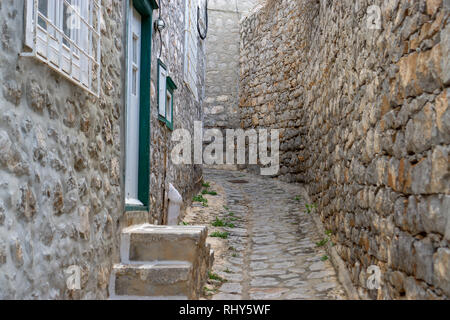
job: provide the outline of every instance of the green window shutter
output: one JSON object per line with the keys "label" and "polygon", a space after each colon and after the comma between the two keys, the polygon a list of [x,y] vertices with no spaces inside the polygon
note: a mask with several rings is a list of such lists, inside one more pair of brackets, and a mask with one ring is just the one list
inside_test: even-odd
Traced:
{"label": "green window shutter", "polygon": [[165,65],[162,61],[158,59],[158,95],[158,119],[162,122],[172,131],[174,127],[173,123],[174,123],[173,105],[174,103],[174,92],[177,88],[173,80],[168,75],[167,67]]}
{"label": "green window shutter", "polygon": [[170,111],[169,109],[170,114],[170,118],[167,118],[166,116],[167,124],[170,130],[173,130],[173,123],[174,121],[173,116],[174,92],[177,88],[177,87],[171,77],[167,77],[166,84],[168,93],[169,93],[171,97],[170,102]]}

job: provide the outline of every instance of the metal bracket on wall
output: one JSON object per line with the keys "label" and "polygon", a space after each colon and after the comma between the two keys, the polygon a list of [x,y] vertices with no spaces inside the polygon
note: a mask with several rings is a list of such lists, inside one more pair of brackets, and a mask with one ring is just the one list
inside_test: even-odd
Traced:
{"label": "metal bracket on wall", "polygon": [[200,24],[200,7],[197,8],[197,28],[199,35],[202,40],[205,40],[207,36],[208,28],[208,0],[206,0],[205,3],[205,17],[206,27],[204,33],[201,31]]}

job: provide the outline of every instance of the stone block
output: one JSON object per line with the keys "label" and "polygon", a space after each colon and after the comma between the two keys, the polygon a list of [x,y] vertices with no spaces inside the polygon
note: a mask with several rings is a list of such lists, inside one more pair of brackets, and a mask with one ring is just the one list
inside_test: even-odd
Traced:
{"label": "stone block", "polygon": [[199,246],[204,245],[207,233],[207,227],[175,226],[170,227],[147,225],[141,225],[137,226],[133,226],[124,230],[122,236],[122,246],[129,246],[129,250],[128,257],[125,253],[121,258],[125,261],[155,261],[186,261],[194,263],[201,250]]}
{"label": "stone block", "polygon": [[436,146],[433,151],[431,158],[431,176],[430,191],[433,193],[450,193],[450,168],[449,153],[450,147],[446,147]]}
{"label": "stone block", "polygon": [[192,265],[189,263],[178,262],[173,264],[161,263],[138,265],[115,265],[113,269],[113,275],[115,292],[117,296],[158,297],[184,297],[193,298],[192,292],[194,292],[191,281]]}
{"label": "stone block", "polygon": [[409,121],[406,127],[405,137],[407,150],[419,153],[429,149],[431,146],[433,139],[437,135],[436,128],[434,117],[434,112],[431,104],[427,104],[420,112]]}
{"label": "stone block", "polygon": [[415,241],[413,245],[414,259],[414,265],[415,277],[424,281],[431,285],[433,282],[433,256],[434,250],[433,245],[430,239],[426,238],[420,241]]}
{"label": "stone block", "polygon": [[449,278],[450,270],[450,249],[446,248],[439,248],[435,254],[433,258],[434,270],[434,285],[442,289],[447,296],[450,296],[450,276]]}
{"label": "stone block", "polygon": [[426,3],[426,11],[428,15],[433,16],[442,5],[442,0],[427,0]]}
{"label": "stone block", "polygon": [[441,37],[442,55],[440,60],[441,64],[440,63],[441,73],[441,79],[444,85],[448,86],[450,83],[450,59],[448,58],[450,55],[450,24],[447,24],[445,28],[441,32]]}
{"label": "stone block", "polygon": [[440,143],[450,143],[450,110],[449,106],[450,100],[450,89],[445,89],[436,99],[435,105],[436,115],[436,119],[437,129],[439,133],[440,137]]}

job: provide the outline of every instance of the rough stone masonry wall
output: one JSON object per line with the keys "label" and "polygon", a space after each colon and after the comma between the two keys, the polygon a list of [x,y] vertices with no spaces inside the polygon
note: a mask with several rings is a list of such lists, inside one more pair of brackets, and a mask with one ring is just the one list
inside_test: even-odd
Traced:
{"label": "rough stone masonry wall", "polygon": [[[269,9],[260,11],[243,22],[241,29],[241,59],[240,106],[243,128],[266,127],[281,129],[281,177],[286,180],[308,183],[310,196],[318,205],[318,212],[326,228],[333,231],[332,239],[340,256],[345,262],[354,284],[362,298],[450,298],[450,177],[449,173],[450,115],[449,105],[450,93],[450,26],[449,21],[450,0],[383,1],[349,0],[336,1],[282,0]],[[382,273],[382,286],[380,290],[366,290],[367,268],[372,265],[380,266]],[[367,8],[371,5],[381,6],[382,30],[367,29]]]}
{"label": "rough stone masonry wall", "polygon": [[[18,57],[23,50],[24,1],[2,0],[0,4],[0,253],[0,299],[103,299],[108,296],[107,287],[112,263],[118,260],[118,241],[117,228],[119,217],[123,214],[120,181],[120,165],[121,151],[120,124],[123,92],[121,71],[123,67],[123,0],[101,0],[104,19],[101,28],[101,44],[102,78],[100,99],[93,97],[52,71],[47,66],[33,58]],[[65,269],[73,265],[81,266],[81,290],[71,291],[67,289]]]}
{"label": "rough stone masonry wall", "polygon": [[206,94],[204,106],[204,124],[205,128],[238,128],[240,124],[238,101],[239,77],[240,21],[252,8],[256,6],[259,0],[210,0],[208,3],[209,28],[206,46],[207,56],[206,81]]}
{"label": "rough stone masonry wall", "polygon": [[179,191],[183,198],[185,207],[191,203],[193,195],[200,189],[202,177],[202,167],[198,165],[174,165],[171,160],[171,152],[175,143],[171,141],[172,133],[162,121],[158,120],[158,105],[157,90],[158,86],[157,63],[158,57],[167,66],[170,76],[178,87],[174,94],[174,108],[173,117],[174,129],[187,129],[193,138],[194,126],[194,121],[202,121],[202,106],[205,93],[205,44],[198,36],[197,81],[198,100],[196,99],[184,81],[185,20],[185,0],[160,0],[160,10],[153,12],[153,20],[157,19],[160,14],[167,27],[162,33],[162,48],[159,34],[154,32],[152,36],[152,64],[151,87],[151,119],[150,130],[151,134],[150,189],[150,223],[161,224],[165,222],[168,206],[167,194],[170,182]]}

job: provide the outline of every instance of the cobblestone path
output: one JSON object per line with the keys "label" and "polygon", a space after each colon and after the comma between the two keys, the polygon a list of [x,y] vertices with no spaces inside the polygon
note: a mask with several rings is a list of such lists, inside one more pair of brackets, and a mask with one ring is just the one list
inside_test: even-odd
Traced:
{"label": "cobblestone path", "polygon": [[344,291],[338,281],[334,270],[324,249],[316,244],[326,236],[319,235],[311,218],[305,211],[304,189],[299,185],[286,184],[273,179],[268,179],[237,171],[226,171],[206,169],[204,175],[205,180],[214,182],[222,186],[226,194],[226,209],[222,216],[231,218],[235,228],[223,228],[229,233],[228,244],[230,251],[222,265],[215,266],[215,272],[227,280],[211,298],[218,300],[226,299],[345,299]]}

